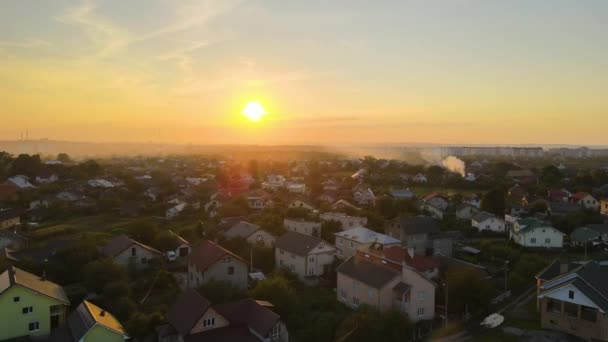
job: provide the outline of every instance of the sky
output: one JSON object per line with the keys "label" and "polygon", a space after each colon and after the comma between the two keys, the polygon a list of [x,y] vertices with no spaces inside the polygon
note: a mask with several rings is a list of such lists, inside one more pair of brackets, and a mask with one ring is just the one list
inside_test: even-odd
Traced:
{"label": "sky", "polygon": [[[608,145],[608,1],[541,0],[537,1],[449,0],[399,1],[321,0],[198,1],[148,0],[0,0],[0,140],[18,139],[26,130],[31,138],[101,142],[146,142],[212,144],[352,144],[357,143],[556,144]],[[243,106],[255,99],[269,113],[258,122],[248,121],[241,113]]]}

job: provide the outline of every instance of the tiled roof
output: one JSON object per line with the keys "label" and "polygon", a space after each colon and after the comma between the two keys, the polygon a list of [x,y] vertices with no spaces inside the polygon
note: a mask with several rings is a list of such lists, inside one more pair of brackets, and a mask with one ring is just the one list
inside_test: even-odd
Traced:
{"label": "tiled roof", "polygon": [[368,252],[375,255],[381,254],[383,258],[394,263],[400,264],[404,262],[409,266],[421,272],[432,270],[439,267],[439,263],[431,257],[427,256],[415,255],[411,257],[406,248],[399,246],[390,246],[388,247],[384,247],[382,251],[375,250],[371,249]]}
{"label": "tiled roof", "polygon": [[0,295],[2,293],[11,287],[16,285],[24,287],[57,300],[68,305],[70,302],[61,286],[50,281],[12,266],[9,266],[7,270],[4,273],[0,274]]}
{"label": "tiled roof", "polygon": [[401,273],[387,266],[380,265],[375,263],[363,260],[357,260],[356,256],[353,256],[343,263],[337,268],[337,272],[359,281],[377,289],[383,288],[385,286],[391,281],[400,275]]}
{"label": "tiled roof", "polygon": [[288,231],[276,240],[275,247],[301,256],[307,255],[315,248],[321,244],[330,245],[330,244],[321,239],[317,237],[307,235],[291,231]]}
{"label": "tiled roof", "polygon": [[412,217],[400,217],[395,220],[400,226],[403,231],[408,234],[432,233],[436,233],[440,231],[440,227],[436,220],[430,217],[426,216],[414,216]]}
{"label": "tiled roof", "polygon": [[172,326],[182,335],[187,335],[194,326],[208,309],[212,304],[194,289],[189,289],[180,296],[168,312],[167,319]]}
{"label": "tiled roof", "polygon": [[479,223],[483,222],[489,219],[496,218],[496,216],[490,213],[484,211],[476,214],[471,219]]}
{"label": "tiled roof", "polygon": [[224,248],[210,241],[206,240],[200,243],[197,247],[193,248],[191,253],[188,258],[189,262],[195,265],[200,271],[204,271],[221,259],[223,257],[227,255],[231,256],[245,263],[247,263],[245,260],[235,254]]}
{"label": "tiled roof", "polygon": [[244,221],[240,221],[225,231],[224,236],[229,239],[235,238],[237,237],[246,238],[261,228],[259,227],[261,226]]}

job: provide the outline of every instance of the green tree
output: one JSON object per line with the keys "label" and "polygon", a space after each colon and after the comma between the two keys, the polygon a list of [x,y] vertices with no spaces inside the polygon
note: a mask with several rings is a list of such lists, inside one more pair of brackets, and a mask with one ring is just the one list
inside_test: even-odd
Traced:
{"label": "green tree", "polygon": [[504,215],[506,207],[505,192],[500,189],[494,189],[487,192],[483,197],[481,202],[481,206],[482,210],[492,213],[496,215],[500,216]]}
{"label": "green tree", "polygon": [[65,164],[71,162],[71,160],[70,156],[66,153],[59,153],[57,156],[57,160]]}
{"label": "green tree", "polygon": [[147,219],[141,219],[132,222],[126,226],[126,231],[128,236],[133,239],[142,243],[147,244],[151,244],[154,242],[159,230],[158,226],[151,221]]}
{"label": "green tree", "polygon": [[298,312],[298,297],[288,279],[280,275],[273,275],[261,281],[249,292],[249,296],[256,299],[269,301],[274,305],[278,314],[282,317],[287,317]]}
{"label": "green tree", "polygon": [[[446,281],[448,285],[449,301],[449,310],[453,313],[460,313],[465,311],[465,306],[474,310],[482,308],[488,305],[492,295],[492,285],[477,271],[470,268],[460,268],[451,270],[446,272]],[[440,296],[444,294],[440,292]]]}
{"label": "green tree", "polygon": [[554,186],[558,185],[561,181],[562,179],[562,175],[560,171],[556,166],[552,165],[549,165],[542,168],[540,175],[540,181],[549,186]]}
{"label": "green tree", "polygon": [[21,154],[12,162],[11,171],[11,175],[25,175],[31,177],[35,177],[42,168],[42,164],[41,160],[40,155],[35,155]]}
{"label": "green tree", "polygon": [[123,267],[116,264],[111,260],[107,259],[95,260],[85,266],[83,273],[84,282],[88,289],[92,290],[98,293],[100,293],[108,282],[115,281],[123,281],[127,279],[127,274]]}
{"label": "green tree", "polygon": [[246,293],[239,289],[233,286],[231,283],[222,281],[211,281],[204,284],[199,288],[199,292],[213,304],[219,304],[233,301],[244,298],[246,297]]}

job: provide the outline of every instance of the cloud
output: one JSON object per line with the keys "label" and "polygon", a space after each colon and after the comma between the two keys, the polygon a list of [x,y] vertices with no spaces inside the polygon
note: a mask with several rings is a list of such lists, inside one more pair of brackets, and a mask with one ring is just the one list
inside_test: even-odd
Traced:
{"label": "cloud", "polygon": [[35,39],[30,39],[20,42],[0,41],[0,48],[5,47],[14,48],[31,49],[51,46],[51,43],[48,42],[43,40]]}

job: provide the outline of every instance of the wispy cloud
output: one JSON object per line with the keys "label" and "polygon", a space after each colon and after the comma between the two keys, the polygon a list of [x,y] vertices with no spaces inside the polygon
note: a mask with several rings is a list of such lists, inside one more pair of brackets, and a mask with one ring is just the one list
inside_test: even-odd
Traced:
{"label": "wispy cloud", "polygon": [[51,43],[43,40],[35,39],[29,39],[21,42],[1,41],[0,42],[0,48],[4,47],[13,48],[31,49],[51,46]]}

